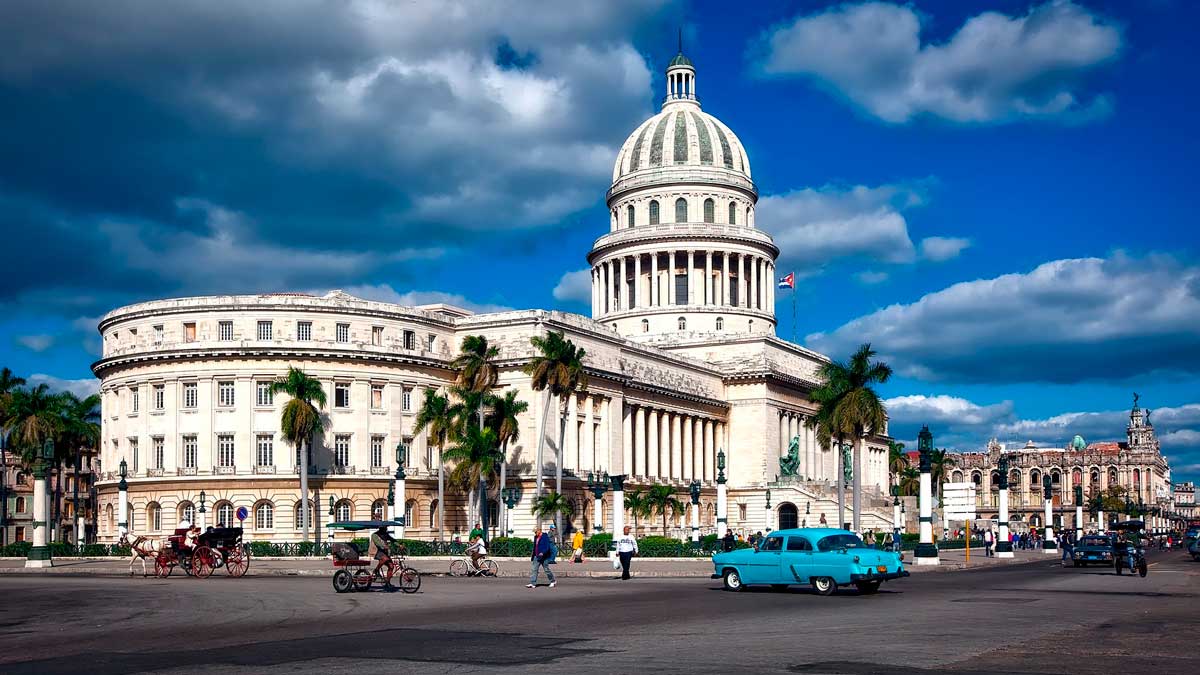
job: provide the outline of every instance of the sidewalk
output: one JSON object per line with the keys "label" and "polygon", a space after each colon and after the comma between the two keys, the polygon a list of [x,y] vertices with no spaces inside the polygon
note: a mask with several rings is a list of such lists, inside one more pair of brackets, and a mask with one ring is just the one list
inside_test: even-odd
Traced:
{"label": "sidewalk", "polygon": [[[53,567],[29,569],[24,568],[24,559],[0,558],[0,574],[54,574],[111,577],[128,576],[128,558],[85,559],[81,558],[56,558]],[[1057,563],[1058,557],[1035,551],[1017,551],[1013,559],[985,558],[982,551],[972,551],[969,564],[964,550],[941,551],[939,566],[919,566],[914,563],[911,552],[905,552],[905,568],[913,574],[936,572],[965,571],[990,567],[1040,561]],[[635,576],[654,578],[709,578],[714,571],[710,559],[652,558],[635,558],[632,569]],[[255,576],[332,576],[335,570],[329,558],[254,558],[247,574]],[[581,564],[571,563],[561,560],[552,567],[556,576],[568,578],[611,578],[618,573],[607,559],[594,559]],[[406,563],[427,575],[445,575],[454,556],[408,558]],[[500,577],[527,577],[530,565],[528,558],[494,558],[501,570]],[[141,575],[141,562],[134,565],[134,575]],[[153,562],[147,562],[148,575],[153,575]],[[182,576],[182,570],[175,570],[171,576]],[[214,576],[224,576],[224,571],[218,570]]]}

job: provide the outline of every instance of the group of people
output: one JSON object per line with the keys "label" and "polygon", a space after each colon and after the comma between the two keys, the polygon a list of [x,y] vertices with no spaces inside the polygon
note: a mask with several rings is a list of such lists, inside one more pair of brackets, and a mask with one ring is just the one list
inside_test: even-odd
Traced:
{"label": "group of people", "polygon": [[[542,571],[544,571],[550,588],[554,588],[557,584],[556,578],[550,566],[554,561],[557,549],[554,536],[556,528],[552,523],[547,531],[543,531],[540,525],[535,528],[533,535],[533,550],[531,556],[531,565],[530,576],[527,588],[536,588]],[[630,569],[632,558],[638,551],[638,544],[629,526],[624,526],[622,535],[614,540],[617,555],[616,560],[621,570],[620,579],[627,580],[631,578]],[[573,549],[572,562],[584,563],[584,537],[581,531],[576,531],[572,537],[571,544]]]}

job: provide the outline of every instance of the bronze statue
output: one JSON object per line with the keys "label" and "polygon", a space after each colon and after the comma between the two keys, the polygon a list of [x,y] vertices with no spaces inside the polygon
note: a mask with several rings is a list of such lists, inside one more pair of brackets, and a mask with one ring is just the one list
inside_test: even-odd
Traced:
{"label": "bronze statue", "polygon": [[781,475],[786,477],[797,475],[800,462],[799,453],[799,436],[794,436],[789,444],[787,454],[779,459]]}

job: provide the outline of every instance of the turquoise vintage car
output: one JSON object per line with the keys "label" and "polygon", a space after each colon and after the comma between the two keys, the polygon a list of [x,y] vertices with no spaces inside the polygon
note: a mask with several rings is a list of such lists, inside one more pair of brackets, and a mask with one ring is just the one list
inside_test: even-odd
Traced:
{"label": "turquoise vintage car", "polygon": [[742,549],[713,555],[714,573],[711,578],[722,578],[725,590],[739,591],[750,585],[769,585],[775,588],[785,588],[790,585],[811,584],[819,595],[831,595],[841,585],[853,584],[863,594],[876,593],[883,581],[909,576],[898,553],[881,551],[867,546],[858,536],[847,530],[827,528],[802,528],[775,531],[766,536],[757,549]]}

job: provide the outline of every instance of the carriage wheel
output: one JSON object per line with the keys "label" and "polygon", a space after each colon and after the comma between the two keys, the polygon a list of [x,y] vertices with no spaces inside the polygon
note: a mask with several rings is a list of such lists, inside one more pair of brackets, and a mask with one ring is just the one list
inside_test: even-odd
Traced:
{"label": "carriage wheel", "polygon": [[207,546],[200,546],[194,552],[192,558],[192,564],[194,576],[198,578],[207,578],[213,574],[217,560],[217,556],[215,551]]}
{"label": "carriage wheel", "polygon": [[156,558],[155,563],[155,576],[159,578],[165,578],[169,577],[174,566],[174,562],[169,556],[164,553],[160,553]]}
{"label": "carriage wheel", "polygon": [[192,569],[192,557],[188,554],[183,556],[179,557],[179,565],[186,575],[190,577],[195,575]]}
{"label": "carriage wheel", "polygon": [[353,589],[354,585],[354,581],[349,572],[341,568],[333,574],[332,582],[334,590],[338,593],[344,593]]}
{"label": "carriage wheel", "polygon": [[486,558],[480,565],[482,575],[490,577],[494,577],[498,576],[499,572],[498,564],[494,561]]}
{"label": "carriage wheel", "polygon": [[239,545],[230,549],[225,559],[226,572],[232,577],[241,577],[245,575],[250,565],[250,556],[249,551],[243,546]]}
{"label": "carriage wheel", "polygon": [[400,590],[406,593],[414,593],[419,590],[421,583],[421,578],[419,572],[413,568],[403,568],[398,574]]}
{"label": "carriage wheel", "polygon": [[373,579],[371,572],[360,568],[354,574],[353,578],[355,586],[355,590],[363,591],[367,591],[370,589]]}
{"label": "carriage wheel", "polygon": [[466,561],[461,559],[456,559],[450,564],[449,571],[449,576],[454,577],[466,576],[468,570]]}

